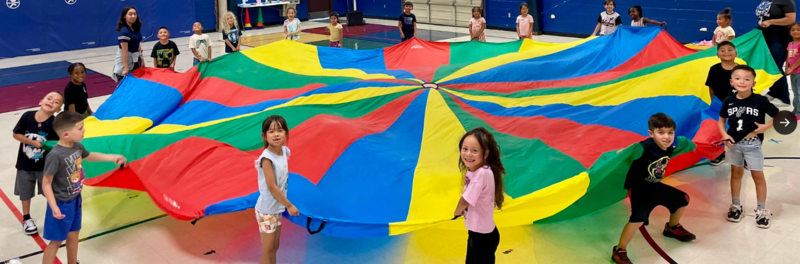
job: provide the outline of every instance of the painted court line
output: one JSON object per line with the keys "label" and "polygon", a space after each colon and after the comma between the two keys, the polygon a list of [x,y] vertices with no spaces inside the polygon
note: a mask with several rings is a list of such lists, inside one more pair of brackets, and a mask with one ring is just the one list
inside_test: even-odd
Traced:
{"label": "painted court line", "polygon": [[[21,225],[23,221],[23,217],[21,213],[13,204],[6,194],[0,188],[0,199],[2,199],[5,204],[9,209],[17,218]],[[38,244],[42,251],[47,247],[47,245],[40,235],[37,234],[30,237]],[[62,264],[58,258],[56,257],[54,264]]]}

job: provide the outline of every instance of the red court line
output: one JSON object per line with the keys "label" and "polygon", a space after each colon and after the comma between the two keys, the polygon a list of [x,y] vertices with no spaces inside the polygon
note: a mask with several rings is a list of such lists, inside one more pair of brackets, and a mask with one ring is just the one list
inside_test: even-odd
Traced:
{"label": "red court line", "polygon": [[[2,199],[5,204],[9,209],[16,217],[21,225],[23,221],[23,217],[21,213],[13,204],[6,194],[0,188],[0,199]],[[43,252],[46,249],[47,245],[44,241],[40,235],[37,234],[30,237],[34,239],[34,240],[40,247]],[[54,264],[62,264],[58,258],[56,257]]]}

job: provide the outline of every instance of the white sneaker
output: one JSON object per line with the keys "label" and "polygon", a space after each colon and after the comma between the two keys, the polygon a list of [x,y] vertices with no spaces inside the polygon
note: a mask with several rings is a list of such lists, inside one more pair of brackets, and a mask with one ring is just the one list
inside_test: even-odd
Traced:
{"label": "white sneaker", "polygon": [[771,212],[767,209],[757,209],[756,212],[756,223],[757,227],[761,228],[766,229],[770,227],[770,218],[768,218],[772,215]]}
{"label": "white sneaker", "polygon": [[31,235],[38,234],[38,229],[33,219],[28,219],[23,222],[23,228],[24,232],[28,235]]}

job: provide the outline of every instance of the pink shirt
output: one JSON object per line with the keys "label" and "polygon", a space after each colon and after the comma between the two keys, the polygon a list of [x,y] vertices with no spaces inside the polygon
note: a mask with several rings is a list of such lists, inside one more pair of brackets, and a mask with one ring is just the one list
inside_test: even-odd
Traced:
{"label": "pink shirt", "polygon": [[[787,49],[788,52],[788,56],[787,63],[790,68],[800,57],[800,54],[798,54],[798,49],[800,49],[800,43],[795,44],[794,41],[790,42]],[[796,68],[793,72],[788,74],[796,74],[800,73],[800,67]]]}
{"label": "pink shirt", "polygon": [[495,186],[493,172],[489,166],[483,166],[473,172],[468,171],[466,175],[466,182],[462,196],[469,204],[465,216],[465,225],[468,230],[480,233],[491,233],[495,227],[493,217],[495,205]]}
{"label": "pink shirt", "polygon": [[[476,19],[474,17],[470,19],[470,25],[473,33],[479,32],[482,26],[486,21],[483,17]],[[481,32],[481,34],[477,36],[479,41],[486,41],[485,36],[485,32]]]}
{"label": "pink shirt", "polygon": [[519,34],[527,38],[533,39],[532,37],[531,30],[532,24],[534,21],[532,16],[530,15],[525,16],[527,17],[522,17],[521,15],[517,17],[516,22],[519,29]]}

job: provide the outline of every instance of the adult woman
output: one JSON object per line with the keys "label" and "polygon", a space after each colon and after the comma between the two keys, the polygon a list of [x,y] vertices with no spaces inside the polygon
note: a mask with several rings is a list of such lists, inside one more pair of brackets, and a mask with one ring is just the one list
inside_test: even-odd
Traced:
{"label": "adult woman", "polygon": [[142,25],[138,16],[137,10],[131,6],[126,6],[122,11],[116,29],[118,33],[119,48],[115,60],[115,65],[113,71],[113,78],[118,82],[131,71],[145,66],[142,56],[142,51],[141,44],[142,38],[141,29]]}
{"label": "adult woman", "polygon": [[[759,26],[768,45],[771,54],[779,69],[783,69],[783,65],[786,59],[786,50],[789,43],[792,39],[789,33],[788,26],[794,24],[796,19],[796,8],[794,0],[762,0],[756,10],[756,14],[759,19]],[[787,79],[781,78],[773,84],[766,96],[774,103],[779,103],[788,104],[789,102]]]}

